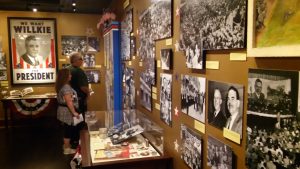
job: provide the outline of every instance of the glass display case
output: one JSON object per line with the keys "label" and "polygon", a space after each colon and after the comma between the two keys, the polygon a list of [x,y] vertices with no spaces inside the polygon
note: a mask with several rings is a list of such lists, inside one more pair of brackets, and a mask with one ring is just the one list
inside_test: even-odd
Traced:
{"label": "glass display case", "polygon": [[86,112],[86,122],[88,127],[89,135],[89,142],[90,144],[89,151],[92,163],[92,164],[104,162],[110,162],[120,160],[140,159],[147,157],[159,157],[164,155],[163,142],[163,129],[154,122],[148,118],[145,114],[137,110],[122,110],[123,117],[123,121],[120,123],[112,127],[108,124],[107,120],[109,120],[106,111],[99,112]]}

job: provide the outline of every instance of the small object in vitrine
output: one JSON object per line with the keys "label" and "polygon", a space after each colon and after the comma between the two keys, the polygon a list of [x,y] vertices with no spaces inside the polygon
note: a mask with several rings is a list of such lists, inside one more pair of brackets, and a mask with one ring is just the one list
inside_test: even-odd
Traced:
{"label": "small object in vitrine", "polygon": [[149,140],[147,139],[145,139],[145,143],[146,147],[149,147]]}
{"label": "small object in vitrine", "polygon": [[128,146],[130,144],[127,142],[122,142],[121,145],[124,146]]}
{"label": "small object in vitrine", "polygon": [[147,156],[151,154],[148,152],[143,152],[141,153],[140,154],[140,155],[145,156]]}
{"label": "small object in vitrine", "polygon": [[113,137],[113,139],[116,139],[120,136],[118,134],[114,134]]}

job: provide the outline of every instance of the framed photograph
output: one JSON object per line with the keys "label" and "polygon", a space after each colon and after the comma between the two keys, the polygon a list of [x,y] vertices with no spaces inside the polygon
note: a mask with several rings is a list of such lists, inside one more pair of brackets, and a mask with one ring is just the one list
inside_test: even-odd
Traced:
{"label": "framed photograph", "polygon": [[100,45],[99,38],[97,37],[89,37],[87,38],[88,40],[88,47],[87,52],[99,52],[100,50]]}
{"label": "framed photograph", "polygon": [[233,158],[233,152],[231,148],[213,137],[209,136],[208,137],[207,159],[207,166],[213,168],[232,169],[233,167],[233,162],[232,164]]}
{"label": "framed photograph", "polygon": [[221,129],[226,128],[240,135],[242,139],[243,116],[244,91],[244,87],[242,85],[219,82],[213,81],[208,81],[208,122],[209,124]]}
{"label": "framed photograph", "polygon": [[7,68],[6,57],[4,52],[0,52],[0,70],[6,70]]}
{"label": "framed photograph", "polygon": [[161,52],[161,68],[164,70],[171,70],[172,68],[173,55],[172,54],[172,49],[162,49]]}
{"label": "framed photograph", "polygon": [[201,122],[205,123],[205,100],[206,90],[205,92],[206,86],[206,79],[202,77],[198,77],[186,75],[182,75],[181,78],[181,111],[186,114],[192,117]]}
{"label": "framed photograph", "polygon": [[300,40],[299,36],[300,34],[298,30],[299,28],[299,21],[300,17],[296,14],[299,12],[298,1],[286,1],[275,3],[271,0],[248,0],[248,25],[247,56],[252,57],[294,57],[292,56],[300,57]]}
{"label": "framed photograph", "polygon": [[144,71],[145,76],[148,76],[146,77],[148,85],[156,85],[156,62],[154,58],[148,58],[144,60],[145,67],[146,67]]}
{"label": "framed photograph", "polygon": [[100,77],[101,79],[100,70],[85,70],[85,74],[87,75],[88,82],[91,83],[100,83]]}
{"label": "framed photograph", "polygon": [[133,29],[133,9],[129,9],[131,10],[126,11],[125,16],[123,19],[123,21],[121,23],[121,56],[122,60],[131,60],[130,47],[130,39],[131,33]]}
{"label": "framed photograph", "polygon": [[0,70],[0,81],[3,81],[7,80],[7,71],[5,70]]}
{"label": "framed photograph", "polygon": [[55,83],[56,79],[57,65],[57,56],[56,33],[56,19],[48,18],[22,18],[8,17],[9,39],[11,63],[11,81],[13,85],[18,84],[38,84]]}
{"label": "framed photograph", "polygon": [[152,99],[151,95],[152,91],[151,88],[152,84],[151,86],[148,82],[147,84],[147,75],[146,77],[145,73],[141,73],[140,80],[140,102],[143,107],[150,111],[152,111]]}
{"label": "framed photograph", "polygon": [[[247,122],[247,135],[248,139],[246,149],[246,163],[249,168],[261,168],[262,162],[254,159],[264,159],[264,163],[269,163],[270,166],[275,166],[278,168],[296,168],[300,166],[298,159],[299,157],[299,128],[300,124],[299,117],[299,72],[297,71],[276,70],[256,69],[249,69],[248,76],[248,99]],[[277,153],[272,153],[273,151]]]}
{"label": "framed photograph", "polygon": [[94,68],[96,63],[95,58],[95,54],[93,53],[85,53],[83,57],[83,67],[86,68]]}
{"label": "framed photograph", "polygon": [[62,63],[62,68],[67,68],[71,66],[72,65],[68,63],[64,63],[63,65]]}
{"label": "framed photograph", "polygon": [[62,36],[61,37],[61,41],[62,55],[68,56],[72,53],[74,52],[78,52],[85,53],[87,50],[87,37],[85,36],[72,36],[64,35]]}
{"label": "framed photograph", "polygon": [[134,69],[127,67],[126,67],[124,71],[125,77],[125,87],[123,89],[123,97],[124,109],[128,108],[131,109],[135,109],[136,105],[135,96],[136,96],[134,76]]}
{"label": "framed photograph", "polygon": [[130,57],[132,57],[136,55],[137,54],[136,47],[136,37],[134,36],[130,36]]}
{"label": "framed photograph", "polygon": [[203,168],[202,166],[202,162],[203,148],[201,135],[186,126],[187,125],[181,124],[181,159],[192,169],[199,169]]}
{"label": "framed photograph", "polygon": [[169,74],[161,73],[160,78],[160,87],[161,85],[160,92],[160,116],[161,120],[167,124],[167,125],[172,126],[172,88],[172,74]]}

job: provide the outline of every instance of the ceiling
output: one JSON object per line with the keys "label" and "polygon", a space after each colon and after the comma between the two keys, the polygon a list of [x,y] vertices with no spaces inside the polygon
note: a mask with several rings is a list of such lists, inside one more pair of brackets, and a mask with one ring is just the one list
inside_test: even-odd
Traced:
{"label": "ceiling", "polygon": [[0,0],[0,10],[21,11],[32,11],[32,8],[35,7],[41,12],[68,12],[66,13],[74,12],[73,10],[72,1],[76,2],[76,9],[75,13],[97,14],[102,14],[103,10],[109,7],[111,3],[111,0]]}

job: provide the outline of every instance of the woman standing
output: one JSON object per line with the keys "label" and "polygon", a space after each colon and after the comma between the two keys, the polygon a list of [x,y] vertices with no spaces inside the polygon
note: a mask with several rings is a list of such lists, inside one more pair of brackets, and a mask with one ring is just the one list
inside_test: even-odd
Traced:
{"label": "woman standing", "polygon": [[64,143],[63,148],[63,152],[65,155],[69,154],[73,154],[77,151],[73,149],[71,149],[70,140],[73,136],[75,134],[79,134],[74,132],[78,132],[73,125],[73,117],[75,117],[79,118],[79,114],[76,110],[78,107],[78,99],[76,91],[72,89],[72,88],[69,83],[71,79],[71,74],[69,69],[60,69],[58,73],[56,81],[56,86],[55,86],[57,94],[58,107],[57,112],[57,119],[63,123],[64,135],[63,141]]}

